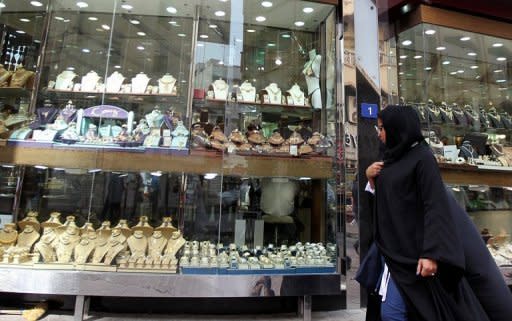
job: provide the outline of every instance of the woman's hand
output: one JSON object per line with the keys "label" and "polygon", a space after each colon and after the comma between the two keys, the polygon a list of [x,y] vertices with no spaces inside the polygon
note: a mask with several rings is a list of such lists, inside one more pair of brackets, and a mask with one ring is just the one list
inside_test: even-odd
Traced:
{"label": "woman's hand", "polygon": [[380,161],[381,162],[375,162],[370,165],[366,170],[366,176],[373,190],[375,188],[374,184],[374,180],[380,173],[384,165],[384,162]]}
{"label": "woman's hand", "polygon": [[416,273],[417,275],[421,275],[423,277],[428,277],[435,276],[437,272],[437,262],[434,260],[426,258],[420,258],[418,261],[417,269]]}

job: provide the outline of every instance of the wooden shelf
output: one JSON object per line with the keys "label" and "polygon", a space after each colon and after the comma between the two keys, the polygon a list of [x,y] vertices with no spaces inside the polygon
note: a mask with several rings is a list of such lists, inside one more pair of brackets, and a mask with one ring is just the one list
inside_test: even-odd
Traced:
{"label": "wooden shelf", "polygon": [[5,146],[0,148],[0,162],[5,163],[25,165],[43,165],[49,167],[68,168],[99,169],[115,171],[156,171],[193,173],[197,174],[214,173],[236,176],[266,176],[309,177],[313,179],[323,179],[333,177],[332,161],[331,157],[321,156],[315,156],[304,158],[263,156],[246,156],[205,152],[198,153],[193,151],[190,155],[176,155],[165,153],[115,150],[73,147],[60,148],[44,147],[33,147]]}
{"label": "wooden shelf", "polygon": [[151,101],[160,102],[175,101],[179,97],[175,94],[166,94],[124,93],[102,92],[74,91],[65,90],[47,89],[43,92],[46,94],[52,94],[57,96],[64,100],[73,99],[99,99],[103,98],[107,101],[117,101],[140,102],[144,102]]}
{"label": "wooden shelf", "polygon": [[465,165],[445,164],[441,163],[439,166],[444,182],[450,184],[455,184],[466,185],[473,184],[495,186],[508,186],[512,185],[512,171],[508,170],[490,169],[479,169],[477,166]]}

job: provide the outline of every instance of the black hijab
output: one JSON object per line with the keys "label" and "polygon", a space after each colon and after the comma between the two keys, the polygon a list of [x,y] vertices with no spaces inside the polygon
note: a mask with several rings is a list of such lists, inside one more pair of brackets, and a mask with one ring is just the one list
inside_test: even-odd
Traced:
{"label": "black hijab", "polygon": [[391,105],[380,111],[378,117],[382,120],[382,125],[386,132],[386,148],[384,154],[384,162],[389,164],[398,160],[416,143],[424,142],[424,138],[421,132],[421,127],[419,117],[413,108],[409,106],[397,105]]}

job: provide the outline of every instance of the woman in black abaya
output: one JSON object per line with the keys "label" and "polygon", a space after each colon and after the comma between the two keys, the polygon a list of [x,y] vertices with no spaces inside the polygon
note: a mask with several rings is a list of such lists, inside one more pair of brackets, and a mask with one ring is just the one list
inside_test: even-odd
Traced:
{"label": "woman in black abaya", "polygon": [[[412,108],[405,106],[390,106],[379,113],[378,123],[379,137],[386,147],[383,162],[377,162],[368,167],[367,174],[371,187],[375,189],[376,211],[375,242],[384,259],[389,274],[384,273],[382,280],[390,280],[387,288],[381,286],[381,292],[388,293],[387,302],[383,302],[382,320],[435,321],[494,321],[484,304],[483,308],[469,283],[467,263],[475,260],[475,255],[466,255],[468,240],[463,240],[462,233],[470,230],[460,214],[454,208],[453,198],[445,190],[436,161],[422,135],[418,116]],[[404,313],[397,316],[392,309],[403,306]],[[464,229],[457,227],[462,221]],[[484,283],[488,281],[482,278],[478,280]],[[471,240],[473,246],[477,240]],[[512,307],[512,301],[507,304]],[[482,289],[486,286],[475,287]]]}

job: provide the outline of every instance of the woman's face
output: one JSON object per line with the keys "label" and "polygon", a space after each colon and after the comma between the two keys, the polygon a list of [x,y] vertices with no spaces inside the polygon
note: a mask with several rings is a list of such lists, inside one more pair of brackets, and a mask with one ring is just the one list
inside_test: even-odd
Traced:
{"label": "woman's face", "polygon": [[378,135],[379,140],[384,144],[386,143],[386,134],[385,130],[383,126],[382,120],[379,118],[377,121],[377,126],[376,128]]}

